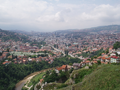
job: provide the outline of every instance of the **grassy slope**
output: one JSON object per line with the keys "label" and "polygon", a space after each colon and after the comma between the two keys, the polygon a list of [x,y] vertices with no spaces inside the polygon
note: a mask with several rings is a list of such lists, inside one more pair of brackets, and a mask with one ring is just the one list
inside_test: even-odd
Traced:
{"label": "grassy slope", "polygon": [[96,70],[91,73],[92,74],[88,75],[83,79],[81,83],[76,84],[72,85],[72,86],[69,86],[65,88],[59,89],[62,90],[71,90],[71,87],[73,86],[74,88],[74,90],[120,90],[120,65],[102,65],[98,66]]}
{"label": "grassy slope", "polygon": [[42,78],[45,73],[46,72],[44,72],[39,74],[35,76],[34,76],[28,84],[29,87],[34,84],[38,83],[40,80],[41,78],[42,80]]}

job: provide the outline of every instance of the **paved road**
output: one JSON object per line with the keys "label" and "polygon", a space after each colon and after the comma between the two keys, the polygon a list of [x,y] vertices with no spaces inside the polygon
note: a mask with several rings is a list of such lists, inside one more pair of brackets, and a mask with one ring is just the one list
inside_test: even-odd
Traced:
{"label": "paved road", "polygon": [[64,57],[65,56],[65,52],[56,48],[52,46],[51,47],[55,50],[63,53]]}

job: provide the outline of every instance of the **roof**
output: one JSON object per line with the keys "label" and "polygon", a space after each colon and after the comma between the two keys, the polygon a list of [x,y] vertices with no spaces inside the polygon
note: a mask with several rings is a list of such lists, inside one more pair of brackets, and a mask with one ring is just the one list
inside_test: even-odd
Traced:
{"label": "roof", "polygon": [[100,56],[96,59],[101,59],[101,56]]}
{"label": "roof", "polygon": [[91,61],[88,60],[84,62],[88,63]]}
{"label": "roof", "polygon": [[61,69],[62,71],[62,67],[60,67],[56,69],[60,71]]}
{"label": "roof", "polygon": [[12,62],[10,61],[7,61],[3,62],[3,64],[8,64]]}
{"label": "roof", "polygon": [[102,56],[102,60],[105,60],[107,58],[103,57]]}
{"label": "roof", "polygon": [[80,63],[74,63],[73,66],[80,66]]}
{"label": "roof", "polygon": [[111,58],[118,59],[118,57],[116,56],[111,56]]}
{"label": "roof", "polygon": [[43,82],[44,80],[45,79],[40,79],[40,82]]}
{"label": "roof", "polygon": [[62,65],[62,69],[65,69],[67,66],[68,65]]}
{"label": "roof", "polygon": [[66,68],[68,66],[66,65],[62,65],[61,67],[57,68],[56,69],[60,71],[61,70]]}
{"label": "roof", "polygon": [[93,61],[93,63],[97,63],[97,61]]}
{"label": "roof", "polygon": [[112,59],[109,57],[110,58],[105,58],[108,60]]}

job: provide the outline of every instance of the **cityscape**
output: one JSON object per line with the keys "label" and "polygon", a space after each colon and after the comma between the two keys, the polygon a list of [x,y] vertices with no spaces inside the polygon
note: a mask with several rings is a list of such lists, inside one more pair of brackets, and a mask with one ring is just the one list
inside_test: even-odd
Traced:
{"label": "cityscape", "polygon": [[120,90],[120,0],[0,0],[0,90]]}

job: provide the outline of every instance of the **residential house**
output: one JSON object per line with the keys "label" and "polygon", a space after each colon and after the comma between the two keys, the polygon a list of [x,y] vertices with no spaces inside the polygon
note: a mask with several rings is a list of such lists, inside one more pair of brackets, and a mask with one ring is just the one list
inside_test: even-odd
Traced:
{"label": "residential house", "polygon": [[91,63],[88,59],[86,62],[85,60],[86,65],[91,65]]}
{"label": "residential house", "polygon": [[67,66],[68,71],[73,67],[69,65],[68,65]]}
{"label": "residential house", "polygon": [[60,69],[61,70],[65,72],[68,71],[67,66],[68,65],[63,65],[60,67],[55,69],[56,73],[59,73]]}
{"label": "residential house", "polygon": [[42,85],[42,84],[44,80],[45,79],[40,79],[40,85]]}
{"label": "residential house", "polygon": [[120,59],[116,56],[111,56],[110,62],[113,63],[120,63]]}
{"label": "residential house", "polygon": [[107,63],[110,63],[110,59],[112,58],[109,57],[105,59],[106,64]]}
{"label": "residential house", "polygon": [[73,63],[73,68],[75,69],[79,69],[80,68],[82,64],[80,63]]}
{"label": "residential house", "polygon": [[7,65],[11,63],[11,61],[6,60],[6,61],[2,63],[5,65]]}
{"label": "residential house", "polygon": [[83,67],[87,64],[85,62],[81,62],[81,67]]}
{"label": "residential house", "polygon": [[116,56],[116,54],[115,53],[111,53],[110,56]]}

